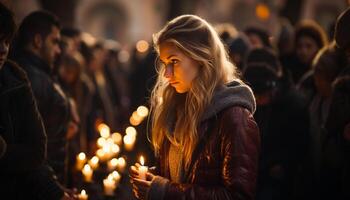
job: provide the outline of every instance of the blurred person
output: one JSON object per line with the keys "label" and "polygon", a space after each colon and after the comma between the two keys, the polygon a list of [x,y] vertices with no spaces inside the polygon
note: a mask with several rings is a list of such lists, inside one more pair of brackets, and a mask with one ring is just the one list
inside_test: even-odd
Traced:
{"label": "blurred person", "polygon": [[210,24],[197,16],[191,15],[182,15],[167,23],[163,29],[154,35],[154,43],[159,56],[159,73],[157,83],[153,91],[152,99],[152,135],[151,140],[159,160],[157,173],[149,172],[146,180],[139,180],[137,166],[130,167],[130,174],[135,196],[140,199],[254,199],[259,149],[259,130],[252,116],[255,110],[255,101],[250,88],[240,81],[235,72],[235,68],[229,60],[223,44]]}
{"label": "blurred person", "polygon": [[251,45],[247,37],[244,33],[239,33],[239,35],[235,38],[230,41],[228,46],[229,54],[231,60],[237,67],[241,72],[244,68],[244,64],[246,57],[251,49]]}
{"label": "blurred person", "polygon": [[291,72],[293,77],[294,82],[299,85],[305,84],[303,82],[308,78],[309,74],[305,74],[311,69],[311,65],[314,58],[318,51],[325,46],[328,45],[328,39],[326,34],[322,27],[314,21],[302,21],[295,27],[295,51],[297,62],[295,66],[287,66]]}
{"label": "blurred person", "polygon": [[58,183],[54,180],[52,176],[47,174],[47,168],[45,163],[46,157],[46,144],[47,140],[44,127],[29,81],[25,72],[13,62],[7,59],[10,44],[16,29],[13,14],[0,2],[0,85],[0,143],[6,146],[5,150],[1,151],[0,166],[0,192],[2,196],[12,199],[37,199],[44,200],[48,199],[57,200],[71,199]]}
{"label": "blurred person", "polygon": [[[350,199],[350,194],[348,191],[350,184],[350,163],[348,158],[350,150],[350,118],[349,120],[350,112],[350,77],[350,41],[349,37],[350,31],[349,27],[350,19],[350,8],[348,8],[340,14],[336,21],[335,25],[334,38],[339,52],[346,56],[346,63],[342,63],[343,67],[347,66],[337,77],[332,83],[332,88],[330,104],[327,118],[325,122],[324,134],[325,139],[322,145],[322,152],[321,184],[323,191],[322,195],[323,199],[329,198],[346,199]],[[327,85],[329,86],[329,80]]]}
{"label": "blurred person", "polygon": [[349,25],[350,21],[350,7],[348,7],[345,11],[341,13],[336,22],[335,31],[335,40],[338,47],[344,50],[347,54],[348,60],[350,64],[350,37],[349,39],[350,31]]}
{"label": "blurred person", "polygon": [[331,198],[344,200],[350,198],[350,193],[348,189],[350,185],[350,164],[349,160],[350,144],[350,68],[348,67],[341,72],[332,84],[332,96],[328,116],[325,125],[325,137],[326,139],[323,145],[322,151],[323,155],[322,170],[322,175],[321,179],[322,183],[322,199],[327,199]]}
{"label": "blurred person", "polygon": [[310,142],[310,146],[308,154],[308,164],[310,180],[310,191],[312,196],[320,190],[321,167],[322,151],[322,145],[327,142],[324,131],[323,130],[328,116],[331,99],[332,89],[332,83],[343,69],[346,67],[346,59],[345,54],[336,48],[335,44],[331,44],[321,49],[315,57],[313,63],[313,70],[311,75],[313,82],[313,90],[310,90],[308,100],[308,105],[310,124],[310,134],[309,138]]}
{"label": "blurred person", "polygon": [[60,52],[59,44],[60,38],[60,25],[58,19],[52,14],[45,11],[36,11],[24,18],[19,28],[14,49],[13,57],[18,64],[25,70],[31,83],[34,94],[38,104],[38,107],[44,123],[48,139],[47,146],[47,159],[49,164],[53,169],[53,174],[57,175],[58,180],[63,184],[66,179],[66,175],[67,141],[68,143],[67,135],[70,135],[69,131],[72,130],[69,126],[71,121],[69,101],[59,85],[55,80],[52,73],[54,61]]}
{"label": "blurred person", "polygon": [[256,199],[260,200],[287,199],[293,199],[295,194],[296,186],[296,177],[300,176],[299,168],[302,166],[307,147],[308,125],[308,114],[306,105],[303,98],[292,85],[290,81],[286,81],[283,70],[276,54],[272,49],[265,48],[253,49],[248,56],[245,70],[244,71],[244,77],[248,84],[252,87],[257,103],[257,110],[254,117],[259,127],[261,140],[261,152],[260,157],[257,190],[257,195]]}
{"label": "blurred person", "polygon": [[109,46],[107,50],[107,56],[104,70],[106,77],[110,84],[113,96],[114,96],[115,107],[119,110],[119,114],[116,117],[120,128],[124,127],[129,124],[130,106],[130,96],[129,92],[130,88],[128,83],[127,78],[129,74],[123,69],[123,64],[119,60],[120,47],[115,45],[113,46]]}
{"label": "blurred person", "polygon": [[113,93],[110,83],[107,78],[105,74],[105,66],[107,58],[107,51],[104,47],[103,42],[100,41],[90,46],[83,42],[82,50],[82,54],[86,62],[86,70],[87,74],[92,81],[93,87],[96,89],[92,97],[91,109],[88,115],[87,125],[92,127],[87,130],[88,144],[90,151],[95,152],[96,148],[96,140],[99,136],[96,127],[102,122],[106,123],[112,130],[117,130],[119,126],[118,121],[116,117],[119,113],[115,104]]}
{"label": "blurred person", "polygon": [[244,33],[247,35],[252,46],[252,48],[259,48],[268,47],[272,47],[269,37],[269,33],[265,30],[261,28],[257,27],[249,27],[244,30]]}
{"label": "blurred person", "polygon": [[235,26],[233,24],[227,23],[220,23],[222,24],[218,24],[214,27],[218,34],[220,38],[224,43],[224,45],[228,46],[231,40],[237,37],[239,33]]}

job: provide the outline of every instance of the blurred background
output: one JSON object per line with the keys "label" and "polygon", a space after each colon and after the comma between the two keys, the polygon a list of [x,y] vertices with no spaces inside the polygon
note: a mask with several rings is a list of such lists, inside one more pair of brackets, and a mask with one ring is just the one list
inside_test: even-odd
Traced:
{"label": "blurred background", "polygon": [[156,32],[166,21],[175,17],[181,14],[195,14],[203,17],[213,24],[217,23],[228,22],[233,23],[238,29],[242,30],[249,26],[256,25],[262,26],[269,30],[271,35],[276,35],[279,31],[278,22],[279,18],[284,17],[290,20],[293,25],[298,21],[304,19],[313,19],[319,23],[325,30],[329,30],[339,13],[346,8],[350,1],[348,0],[189,0],[84,0],[1,0],[9,5],[14,10],[18,23],[30,12],[39,9],[45,9],[51,11],[57,15],[64,26],[74,26],[82,30],[90,33],[97,38],[111,39],[119,41],[121,45],[127,47],[132,44],[141,39],[150,40],[152,33]]}

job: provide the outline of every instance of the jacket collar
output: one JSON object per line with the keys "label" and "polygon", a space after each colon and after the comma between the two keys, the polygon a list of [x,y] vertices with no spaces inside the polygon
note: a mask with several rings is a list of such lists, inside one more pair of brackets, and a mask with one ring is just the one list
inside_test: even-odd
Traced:
{"label": "jacket collar", "polygon": [[[33,67],[41,71],[42,71],[51,76],[52,72],[52,69],[48,63],[33,53],[27,50],[23,50],[19,52],[18,59],[19,63],[20,63],[23,65],[30,65],[30,67]],[[26,66],[21,66],[24,67],[28,67]]]}

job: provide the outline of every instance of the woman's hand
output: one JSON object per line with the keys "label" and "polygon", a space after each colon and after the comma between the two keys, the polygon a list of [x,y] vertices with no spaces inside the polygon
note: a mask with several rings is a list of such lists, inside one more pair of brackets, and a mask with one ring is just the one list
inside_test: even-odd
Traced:
{"label": "woman's hand", "polygon": [[131,166],[129,171],[130,177],[130,181],[132,185],[133,189],[134,196],[138,199],[143,200],[147,199],[147,195],[149,190],[151,186],[151,184],[155,176],[152,173],[148,172],[146,174],[146,180],[143,180],[139,178],[138,170],[137,170],[140,165],[137,163],[136,162],[135,166]]}

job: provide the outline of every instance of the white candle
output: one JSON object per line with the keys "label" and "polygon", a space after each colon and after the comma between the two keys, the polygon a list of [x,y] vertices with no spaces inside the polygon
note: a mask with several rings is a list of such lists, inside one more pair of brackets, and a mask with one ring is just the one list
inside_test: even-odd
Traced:
{"label": "white candle", "polygon": [[85,190],[82,190],[80,194],[79,195],[78,194],[79,200],[88,200],[88,195],[87,195]]}
{"label": "white candle", "polygon": [[148,108],[144,106],[139,106],[137,109],[137,114],[142,117],[143,117],[143,118],[147,116],[149,112]]}
{"label": "white candle", "polygon": [[135,128],[131,126],[130,126],[126,128],[126,134],[131,136],[132,137],[136,138],[137,134],[137,132]]}
{"label": "white candle", "polygon": [[90,165],[89,164],[85,164],[83,169],[82,172],[84,176],[84,180],[87,182],[91,182],[92,180],[93,171]]}
{"label": "white candle", "polygon": [[120,174],[116,171],[113,171],[112,175],[114,179],[116,182],[116,184],[118,184],[121,178]]}
{"label": "white candle", "polygon": [[125,135],[123,139],[124,143],[124,146],[127,151],[131,151],[133,149],[135,142],[136,138],[131,136],[132,135]]}
{"label": "white candle", "polygon": [[126,166],[126,162],[124,158],[123,157],[119,157],[121,158],[118,158],[118,166],[117,164],[118,169],[120,172],[124,172]]}
{"label": "white candle", "polygon": [[100,133],[101,137],[106,138],[108,138],[110,135],[110,128],[105,124],[103,123],[98,126],[98,130]]}
{"label": "white candle", "polygon": [[117,156],[120,151],[120,147],[116,144],[114,144],[111,146],[111,150],[113,154],[113,156]]}
{"label": "white candle", "polygon": [[111,135],[113,136],[111,136],[115,144],[120,145],[121,145],[122,141],[122,137],[120,133],[116,132]]}
{"label": "white candle", "polygon": [[112,175],[110,175],[105,179],[103,181],[105,194],[107,195],[111,195],[112,196],[114,194],[114,190],[116,186],[116,184],[114,179]]}
{"label": "white candle", "polygon": [[146,174],[148,170],[148,167],[146,166],[144,166],[144,161],[145,163],[143,156],[140,157],[140,162],[141,166],[138,168],[139,178],[143,180],[146,180]]}
{"label": "white candle", "polygon": [[118,159],[114,158],[108,162],[108,169],[111,171],[115,169],[117,167],[118,163]]}
{"label": "white candle", "polygon": [[77,170],[81,170],[83,167],[86,161],[86,157],[85,153],[82,152],[78,154],[76,158],[76,168]]}
{"label": "white candle", "polygon": [[102,161],[106,161],[108,156],[107,155],[103,149],[98,149],[96,153],[97,157]]}
{"label": "white candle", "polygon": [[97,144],[99,148],[100,146],[100,148],[104,146],[106,142],[106,139],[102,137],[100,137],[99,139],[98,137]]}
{"label": "white candle", "polygon": [[98,168],[99,164],[99,158],[96,156],[95,156],[91,158],[88,163],[94,171],[95,170]]}

